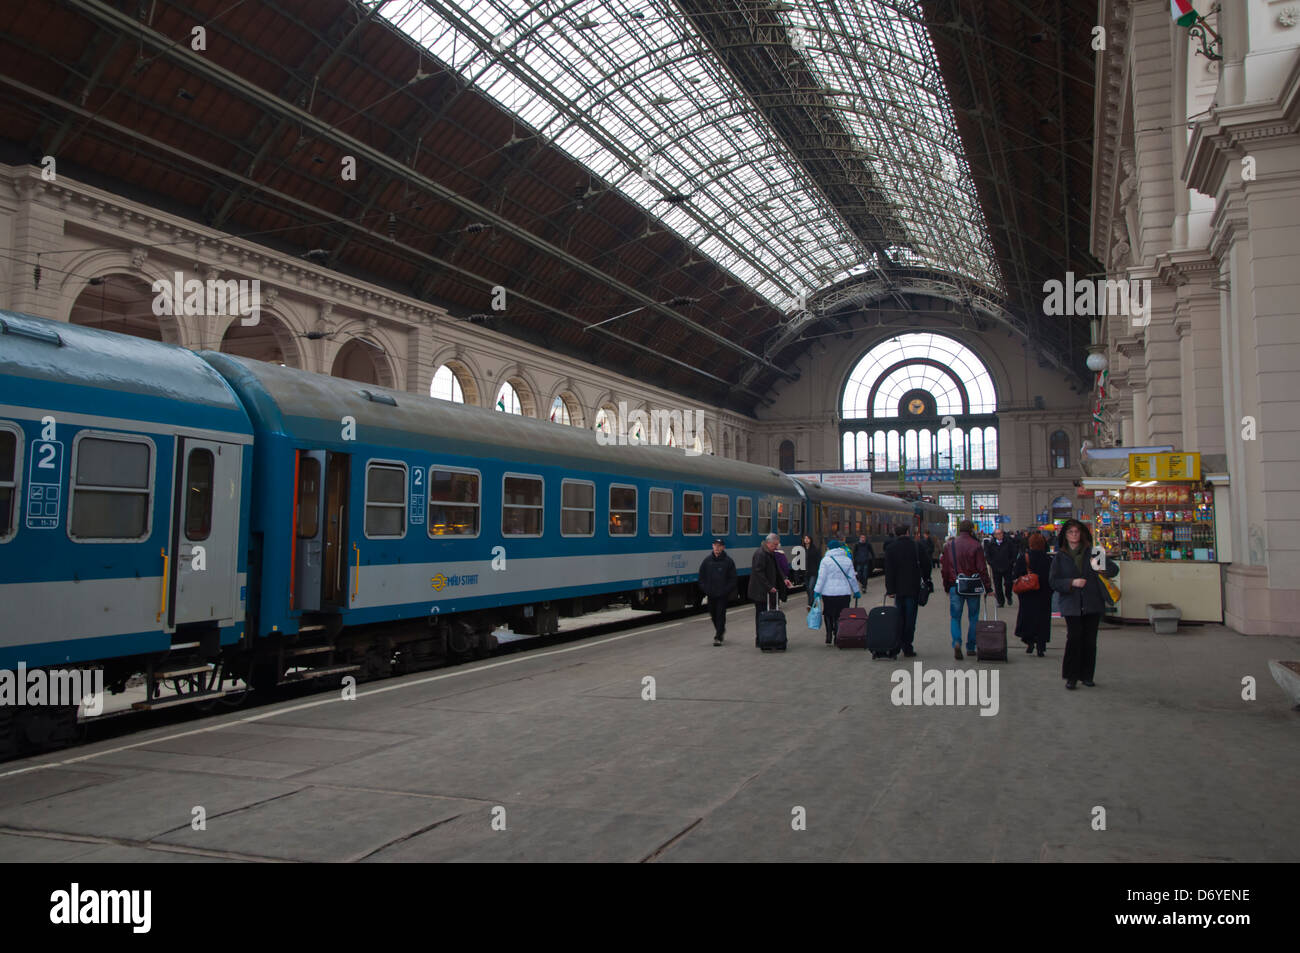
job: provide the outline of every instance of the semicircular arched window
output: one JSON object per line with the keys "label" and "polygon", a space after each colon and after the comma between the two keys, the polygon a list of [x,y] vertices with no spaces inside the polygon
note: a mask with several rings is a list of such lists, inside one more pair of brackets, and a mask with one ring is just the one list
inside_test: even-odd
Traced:
{"label": "semicircular arched window", "polygon": [[863,431],[872,434],[869,448],[842,439],[842,469],[870,469],[881,474],[907,467],[907,481],[952,483],[958,470],[991,474],[998,469],[998,401],[993,379],[986,364],[973,350],[952,337],[929,332],[899,334],[874,346],[855,364],[845,383],[840,409],[842,435]]}

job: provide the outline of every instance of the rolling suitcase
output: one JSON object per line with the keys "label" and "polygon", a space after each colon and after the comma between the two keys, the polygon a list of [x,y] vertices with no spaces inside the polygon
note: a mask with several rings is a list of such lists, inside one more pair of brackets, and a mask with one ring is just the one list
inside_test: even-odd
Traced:
{"label": "rolling suitcase", "polygon": [[757,646],[763,651],[787,650],[786,619],[784,612],[776,607],[776,595],[769,595],[769,608],[761,613],[758,618],[756,641]]}
{"label": "rolling suitcase", "polygon": [[866,647],[874,654],[879,653],[889,654],[896,653],[901,647],[901,636],[902,618],[900,610],[895,606],[883,604],[886,597],[882,597],[882,605],[871,609],[867,623]]}
{"label": "rolling suitcase", "polygon": [[[1006,622],[997,620],[996,605],[993,609],[993,620],[980,619],[976,624],[976,653],[978,661],[1008,661],[1007,634]],[[987,607],[988,600],[986,595],[984,601]]]}
{"label": "rolling suitcase", "polygon": [[835,643],[838,648],[845,649],[863,649],[867,648],[868,614],[865,609],[854,606],[843,609],[838,618]]}

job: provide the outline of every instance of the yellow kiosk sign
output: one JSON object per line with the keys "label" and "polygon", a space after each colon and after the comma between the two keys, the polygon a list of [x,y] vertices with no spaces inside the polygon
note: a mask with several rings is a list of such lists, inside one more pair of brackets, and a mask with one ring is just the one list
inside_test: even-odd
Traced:
{"label": "yellow kiosk sign", "polygon": [[1129,481],[1177,480],[1195,481],[1201,479],[1201,462],[1199,453],[1154,453],[1150,454],[1129,454]]}

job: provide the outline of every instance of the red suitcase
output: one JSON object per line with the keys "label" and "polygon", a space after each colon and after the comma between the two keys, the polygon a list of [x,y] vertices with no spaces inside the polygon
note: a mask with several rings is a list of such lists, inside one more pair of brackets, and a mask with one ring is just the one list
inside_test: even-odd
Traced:
{"label": "red suitcase", "polygon": [[[1008,661],[1007,632],[1006,622],[996,619],[996,606],[994,606],[992,620],[980,619],[976,625],[976,639],[977,661]],[[987,609],[988,601],[986,594],[984,602]]]}
{"label": "red suitcase", "polygon": [[855,606],[846,608],[841,613],[838,619],[835,643],[840,649],[865,649],[867,642],[867,629],[868,615],[867,610]]}

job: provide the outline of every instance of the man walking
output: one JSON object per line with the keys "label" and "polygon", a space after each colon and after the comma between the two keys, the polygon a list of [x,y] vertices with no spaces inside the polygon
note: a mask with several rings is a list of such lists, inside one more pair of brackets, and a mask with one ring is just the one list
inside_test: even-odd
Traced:
{"label": "man walking", "polygon": [[961,619],[963,606],[967,609],[969,619],[966,640],[967,653],[976,653],[976,626],[979,617],[980,593],[962,595],[959,591],[958,576],[977,576],[986,593],[992,586],[981,545],[974,537],[974,523],[970,520],[963,520],[959,526],[958,535],[945,546],[941,558],[941,573],[943,585],[950,599],[950,628],[955,660],[962,660],[961,641]]}
{"label": "man walking", "polygon": [[923,544],[911,538],[907,526],[901,525],[895,529],[895,541],[886,549],[884,562],[886,594],[894,596],[901,618],[901,647],[905,657],[914,657],[916,653],[913,646],[922,578],[929,578],[931,567],[930,559]]}
{"label": "man walking", "polygon": [[734,562],[725,550],[725,540],[716,537],[712,544],[712,552],[700,564],[698,585],[708,600],[711,615],[715,630],[714,646],[722,646],[725,631],[728,600],[737,586],[737,574]]}
{"label": "man walking", "polygon": [[991,538],[984,541],[984,553],[987,565],[992,575],[994,592],[998,607],[1002,607],[1006,604],[1011,604],[1013,598],[1011,571],[1016,559],[1017,549],[1014,541],[1008,537],[1002,529],[997,529]]}
{"label": "man walking", "polygon": [[875,556],[873,547],[864,534],[860,534],[858,542],[853,549],[852,558],[854,569],[862,589],[865,593],[874,564]]}
{"label": "man walking", "polygon": [[755,605],[756,646],[758,643],[758,624],[760,615],[768,609],[770,602],[774,604],[772,597],[778,593],[782,585],[789,583],[782,576],[774,554],[780,543],[780,537],[774,533],[769,533],[753,556],[748,587],[748,597]]}

